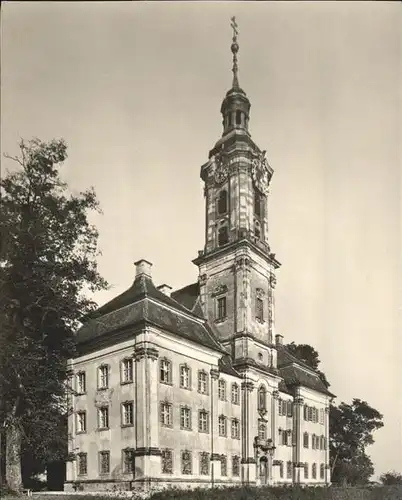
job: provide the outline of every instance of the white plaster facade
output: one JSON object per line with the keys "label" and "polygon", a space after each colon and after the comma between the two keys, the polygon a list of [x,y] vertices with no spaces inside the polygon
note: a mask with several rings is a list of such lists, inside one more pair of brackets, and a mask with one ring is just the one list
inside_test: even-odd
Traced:
{"label": "white plaster facade", "polygon": [[68,463],[66,489],[147,488],[152,485],[187,487],[242,484],[329,484],[328,409],[332,395],[315,371],[290,355],[275,328],[275,275],[280,265],[270,249],[268,235],[268,188],[273,172],[261,150],[253,143],[248,129],[250,104],[236,77],[222,104],[224,133],[209,154],[209,161],[201,167],[201,177],[205,182],[206,218],[205,246],[194,261],[199,271],[198,282],[170,294],[169,286],[155,287],[152,281],[151,264],[143,259],[136,263],[136,278],[131,288],[98,310],[97,315],[87,321],[78,334],[78,356],[70,361],[73,377],[70,398],[73,412],[69,419],[69,447],[72,459]]}

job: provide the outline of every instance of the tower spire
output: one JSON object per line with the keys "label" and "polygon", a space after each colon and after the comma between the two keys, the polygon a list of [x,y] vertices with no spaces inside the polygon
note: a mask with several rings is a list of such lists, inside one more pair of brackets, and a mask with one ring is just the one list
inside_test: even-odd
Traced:
{"label": "tower spire", "polygon": [[233,54],[233,66],[232,70],[233,74],[233,79],[232,88],[237,89],[239,88],[238,73],[237,57],[237,53],[239,50],[239,46],[237,42],[238,29],[238,25],[237,25],[235,16],[234,15],[231,19],[231,26],[233,30],[233,34],[232,41],[231,50]]}

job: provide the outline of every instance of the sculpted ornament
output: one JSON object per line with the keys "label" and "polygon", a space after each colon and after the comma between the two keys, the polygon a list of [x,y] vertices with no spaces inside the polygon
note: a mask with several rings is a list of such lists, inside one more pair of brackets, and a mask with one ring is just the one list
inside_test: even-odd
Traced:
{"label": "sculpted ornament", "polygon": [[251,167],[252,177],[254,182],[256,186],[264,195],[268,195],[268,190],[270,179],[268,164],[266,157],[266,151],[263,151],[259,154],[253,153],[254,158],[253,158]]}
{"label": "sculpted ornament", "polygon": [[216,184],[221,184],[227,179],[229,172],[229,165],[227,155],[223,152],[216,155],[211,158],[211,174]]}
{"label": "sculpted ornament", "polygon": [[276,277],[273,275],[271,275],[270,278],[270,284],[271,288],[275,288],[276,286],[277,280],[276,282]]}

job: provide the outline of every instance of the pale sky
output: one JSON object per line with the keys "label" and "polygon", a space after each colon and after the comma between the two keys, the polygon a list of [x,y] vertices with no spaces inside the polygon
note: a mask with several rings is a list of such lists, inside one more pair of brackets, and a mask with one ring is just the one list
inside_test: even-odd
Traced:
{"label": "pale sky", "polygon": [[94,186],[105,214],[92,218],[100,231],[100,272],[114,287],[94,296],[100,305],[130,286],[134,277],[134,261],[144,257],[152,262],[155,284],[168,283],[176,289],[197,280],[197,269],[191,261],[204,244],[204,201],[199,169],[221,134],[220,104],[231,83],[230,17],[236,15],[239,28],[239,79],[252,104],[250,122],[252,137],[266,153],[274,171],[269,206],[270,244],[282,266],[278,273],[276,326],[287,342],[309,343],[319,351],[323,369],[339,402],[361,397],[384,414],[385,427],[375,435],[376,444],[367,450],[375,464],[376,476],[392,468],[402,472],[401,318],[399,313],[401,296],[402,34],[400,2],[192,2],[126,2],[2,3],[1,126],[1,152],[16,153],[19,138],[66,138],[70,154],[62,173],[74,190]]}

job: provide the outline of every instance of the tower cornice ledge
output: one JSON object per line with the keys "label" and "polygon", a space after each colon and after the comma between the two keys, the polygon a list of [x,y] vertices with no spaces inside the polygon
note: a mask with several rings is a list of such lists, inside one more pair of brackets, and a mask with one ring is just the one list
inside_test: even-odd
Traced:
{"label": "tower cornice ledge", "polygon": [[275,258],[275,254],[266,252],[246,237],[232,242],[224,246],[218,248],[208,253],[201,251],[199,252],[199,256],[192,261],[195,265],[199,266],[200,264],[205,263],[219,256],[221,256],[231,252],[235,250],[238,251],[242,247],[249,247],[254,251],[260,256],[273,265],[276,270],[281,266],[281,263]]}

